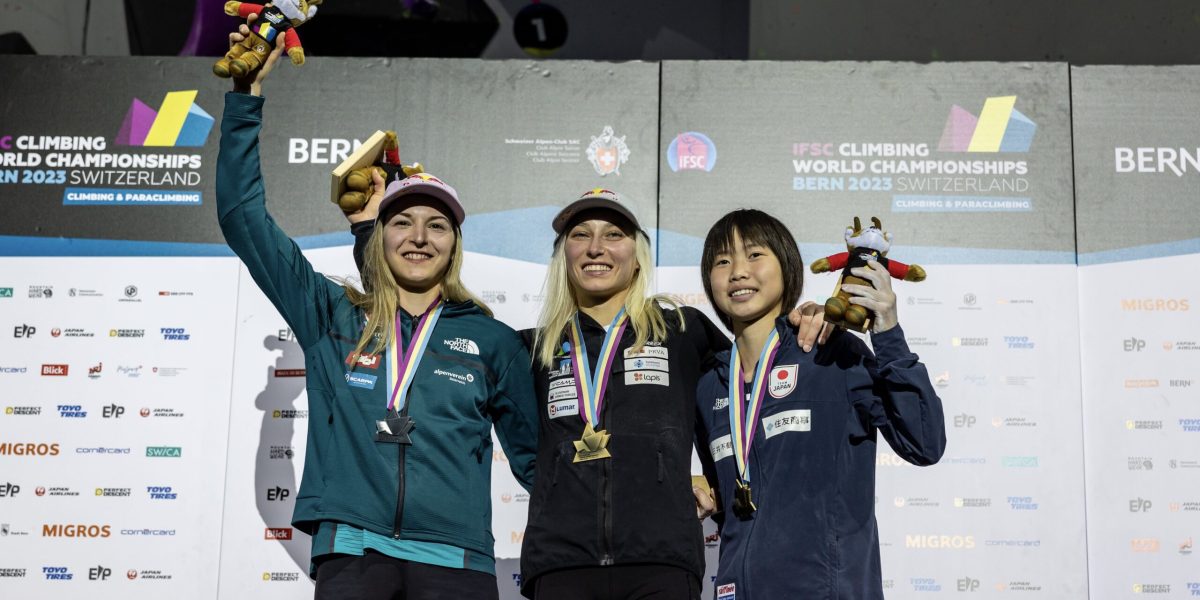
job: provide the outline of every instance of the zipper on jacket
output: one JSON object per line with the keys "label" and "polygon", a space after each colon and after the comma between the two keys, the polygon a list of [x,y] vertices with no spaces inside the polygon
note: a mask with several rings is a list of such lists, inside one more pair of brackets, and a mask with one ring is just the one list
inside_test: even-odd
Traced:
{"label": "zipper on jacket", "polygon": [[[403,506],[405,495],[405,445],[401,444],[397,444],[399,461],[398,462],[398,492],[396,504],[395,517],[392,535],[392,539],[400,539],[403,513]],[[406,415],[408,411],[404,411]]]}
{"label": "zipper on jacket", "polygon": [[[612,510],[612,459],[603,460],[601,488],[603,531],[603,544],[600,565],[607,566],[614,564],[614,559],[612,555],[613,539]],[[614,422],[614,403],[605,402],[605,408],[606,414],[604,420],[606,425],[611,428]]]}

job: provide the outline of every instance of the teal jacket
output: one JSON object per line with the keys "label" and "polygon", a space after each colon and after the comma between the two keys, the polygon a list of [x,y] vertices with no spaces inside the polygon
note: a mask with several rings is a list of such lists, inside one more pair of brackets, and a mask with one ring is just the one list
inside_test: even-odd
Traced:
{"label": "teal jacket", "polygon": [[[450,544],[493,558],[490,481],[493,459],[491,429],[494,423],[515,477],[528,489],[532,485],[539,423],[527,352],[518,334],[470,302],[447,305],[435,327],[409,394],[408,413],[415,423],[409,446],[375,441],[376,421],[385,418],[389,388],[385,355],[372,366],[346,364],[365,323],[364,313],[348,301],[342,288],[317,272],[267,213],[258,146],[263,98],[230,92],[226,97],[217,168],[217,206],[222,233],[258,285],[292,329],[305,354],[309,410],[307,452],[293,517],[294,526],[311,535],[323,520],[344,523],[396,539]],[[402,312],[401,317],[406,342],[415,320]]]}

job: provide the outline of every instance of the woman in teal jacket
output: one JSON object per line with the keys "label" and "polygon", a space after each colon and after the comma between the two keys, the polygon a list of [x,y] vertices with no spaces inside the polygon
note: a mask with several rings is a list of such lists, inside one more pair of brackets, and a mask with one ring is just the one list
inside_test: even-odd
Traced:
{"label": "woman in teal jacket", "polygon": [[235,91],[227,94],[217,168],[217,201],[220,225],[228,243],[294,332],[305,353],[309,414],[308,446],[292,524],[312,537],[316,598],[497,598],[491,525],[490,474],[492,466],[491,428],[494,423],[515,476],[528,489],[532,482],[538,423],[527,352],[518,334],[500,322],[461,284],[463,210],[454,189],[429,174],[391,183],[386,192],[365,258],[367,292],[341,287],[317,272],[268,214],[257,148],[262,110],[261,83],[279,55],[279,46],[263,70],[235,83]]}

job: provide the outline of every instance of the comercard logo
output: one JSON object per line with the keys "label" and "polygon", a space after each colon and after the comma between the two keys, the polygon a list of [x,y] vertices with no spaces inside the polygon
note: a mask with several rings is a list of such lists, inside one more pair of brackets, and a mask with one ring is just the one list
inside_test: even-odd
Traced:
{"label": "comercard logo", "polygon": [[169,91],[156,111],[139,99],[134,98],[113,143],[119,146],[173,147],[203,147],[214,124],[214,118],[194,102],[199,90]]}
{"label": "comercard logo", "polygon": [[145,456],[148,457],[181,458],[182,453],[180,447],[152,446],[147,446]]}
{"label": "comercard logo", "polygon": [[605,125],[600,136],[591,136],[591,141],[586,150],[586,156],[597,174],[601,176],[606,176],[610,174],[620,175],[618,168],[629,160],[630,150],[625,141],[626,136],[616,136],[612,127]]}
{"label": "comercard logo", "polygon": [[188,341],[190,338],[190,334],[186,332],[186,329],[182,328],[160,328],[160,333],[165,341]]}
{"label": "comercard logo", "polygon": [[1120,306],[1121,310],[1129,312],[1188,312],[1190,309],[1190,302],[1188,298],[1133,298],[1131,299],[1120,299]]}
{"label": "comercard logo", "polygon": [[176,529],[171,529],[137,528],[139,529],[124,529],[120,530],[120,535],[124,536],[141,537],[172,537],[176,535]]}
{"label": "comercard logo", "polygon": [[961,106],[952,105],[937,147],[939,152],[962,152],[979,153],[1014,152],[1021,153],[1028,152],[1037,129],[1037,124],[1015,108],[1017,96],[987,97],[978,117]]}
{"label": "comercard logo", "polygon": [[696,132],[684,132],[675,136],[667,150],[668,165],[673,172],[695,170],[711,172],[715,166],[717,155],[717,150],[713,142],[706,135]]}
{"label": "comercard logo", "polygon": [[293,540],[293,528],[265,528],[264,540]]}
{"label": "comercard logo", "polygon": [[0,374],[23,374],[28,372],[28,367],[24,367],[0,366]]}
{"label": "comercard logo", "polygon": [[143,338],[145,335],[145,329],[110,329],[109,334],[109,338]]}
{"label": "comercard logo", "polygon": [[76,454],[103,455],[131,455],[131,448],[127,447],[107,447],[99,446],[97,447],[78,447],[74,450]]}

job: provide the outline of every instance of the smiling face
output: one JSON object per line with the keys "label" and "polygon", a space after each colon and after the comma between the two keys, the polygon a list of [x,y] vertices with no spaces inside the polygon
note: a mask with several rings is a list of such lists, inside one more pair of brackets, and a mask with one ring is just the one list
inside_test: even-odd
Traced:
{"label": "smiling face", "polygon": [[580,303],[601,303],[620,293],[627,291],[639,269],[636,257],[635,231],[631,225],[612,211],[598,210],[585,213],[565,231],[564,250],[569,282]]}
{"label": "smiling face", "polygon": [[715,254],[712,266],[708,274],[712,300],[716,309],[725,315],[735,327],[755,322],[764,317],[773,319],[782,313],[784,281],[780,259],[767,246],[752,242],[745,242],[736,230],[732,234],[728,249]]}
{"label": "smiling face", "polygon": [[382,218],[385,256],[388,265],[398,284],[404,289],[414,292],[424,292],[440,284],[449,266],[456,239],[456,233],[443,204],[432,198],[421,196],[416,196]]}

